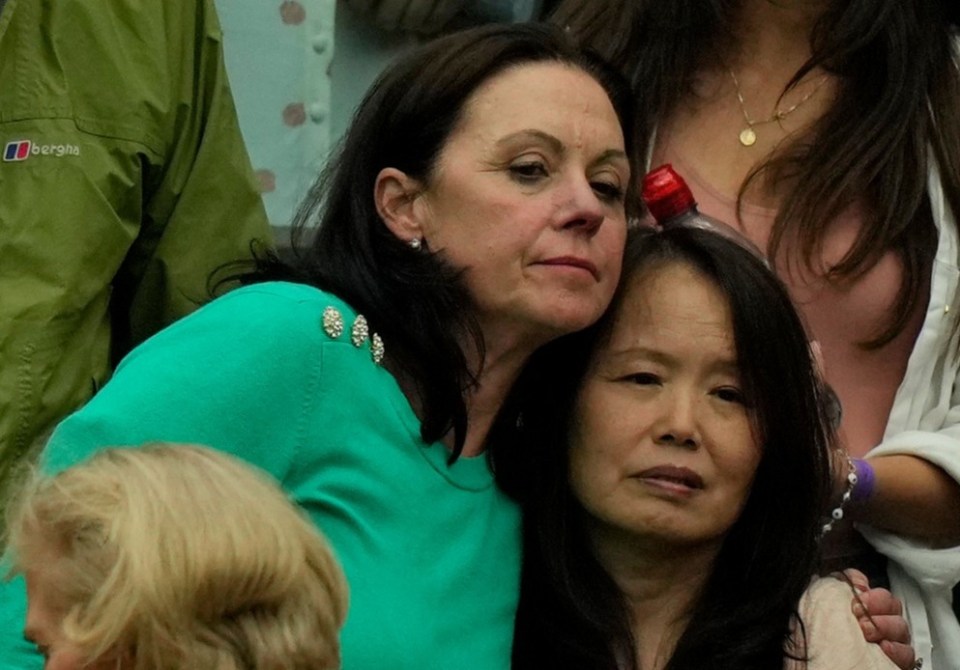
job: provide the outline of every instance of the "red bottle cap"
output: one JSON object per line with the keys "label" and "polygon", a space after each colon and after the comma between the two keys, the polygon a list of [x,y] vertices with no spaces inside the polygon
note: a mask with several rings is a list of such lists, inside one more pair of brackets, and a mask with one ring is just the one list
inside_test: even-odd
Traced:
{"label": "red bottle cap", "polygon": [[682,177],[674,170],[670,164],[665,164],[653,170],[644,176],[642,183],[642,198],[650,212],[657,221],[661,223],[695,207],[696,203],[691,191]]}

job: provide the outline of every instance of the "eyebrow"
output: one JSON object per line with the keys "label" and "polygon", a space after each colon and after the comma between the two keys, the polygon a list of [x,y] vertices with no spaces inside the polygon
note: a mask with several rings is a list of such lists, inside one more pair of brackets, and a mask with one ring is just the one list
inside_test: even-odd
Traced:
{"label": "eyebrow", "polygon": [[[566,152],[566,148],[562,141],[550,134],[538,129],[525,129],[510,134],[503,137],[496,142],[498,146],[510,143],[519,139],[537,139],[544,142],[550,146],[552,150],[562,155]],[[604,151],[598,158],[591,162],[591,166],[621,160],[629,162],[625,151],[611,148]]]}
{"label": "eyebrow", "polygon": [[535,129],[525,129],[510,134],[503,137],[496,142],[498,146],[512,142],[518,139],[538,139],[546,143],[555,151],[562,154],[565,150],[565,146],[559,139],[552,135],[543,131]]}
{"label": "eyebrow", "polygon": [[629,163],[626,153],[624,151],[617,149],[608,149],[601,154],[598,158],[591,162],[591,166],[622,161],[626,163]]}
{"label": "eyebrow", "polygon": [[[608,355],[615,360],[644,358],[668,367],[676,367],[679,362],[678,358],[665,353],[661,351],[640,346],[608,351]],[[710,369],[718,372],[739,375],[741,370],[735,359],[721,359],[711,365]]]}
{"label": "eyebrow", "polygon": [[649,359],[655,362],[667,365],[675,362],[675,358],[657,350],[639,346],[629,346],[621,349],[607,349],[608,356],[618,359],[627,359],[642,358]]}

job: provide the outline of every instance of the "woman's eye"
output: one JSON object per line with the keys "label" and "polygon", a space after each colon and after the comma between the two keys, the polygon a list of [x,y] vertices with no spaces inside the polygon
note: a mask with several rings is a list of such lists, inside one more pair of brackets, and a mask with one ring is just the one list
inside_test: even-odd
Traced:
{"label": "woman's eye", "polygon": [[595,181],[590,183],[594,191],[600,199],[606,202],[619,202],[623,200],[624,196],[624,192],[622,188],[616,184],[608,182],[599,181]]}
{"label": "woman's eye", "polygon": [[660,380],[658,376],[652,373],[646,372],[638,372],[624,377],[623,380],[633,384],[645,386],[650,385],[655,385],[660,383]]}
{"label": "woman's eye", "polygon": [[736,387],[729,386],[719,388],[714,392],[715,396],[724,401],[744,405],[746,405],[746,399],[742,391]]}
{"label": "woman's eye", "polygon": [[519,181],[528,183],[536,181],[548,175],[547,169],[544,163],[540,161],[525,161],[512,164],[509,167],[509,171],[512,177]]}

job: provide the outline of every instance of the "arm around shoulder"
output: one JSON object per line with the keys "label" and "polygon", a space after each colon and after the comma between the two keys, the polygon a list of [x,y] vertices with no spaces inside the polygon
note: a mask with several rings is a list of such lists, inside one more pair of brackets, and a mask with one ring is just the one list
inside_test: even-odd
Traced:
{"label": "arm around shoulder", "polygon": [[850,603],[854,590],[846,583],[830,576],[813,580],[799,603],[800,616],[803,624],[808,661],[806,665],[796,662],[787,663],[788,670],[897,670],[897,666],[886,656],[879,646],[866,641],[856,618],[851,614]]}

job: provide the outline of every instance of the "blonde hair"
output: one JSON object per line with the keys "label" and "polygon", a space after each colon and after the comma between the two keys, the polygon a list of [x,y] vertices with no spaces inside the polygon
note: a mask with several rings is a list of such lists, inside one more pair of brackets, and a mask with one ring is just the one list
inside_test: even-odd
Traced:
{"label": "blonde hair", "polygon": [[35,476],[8,511],[9,546],[17,572],[55,556],[59,590],[68,606],[63,623],[64,634],[90,662],[108,654],[131,658],[134,670],[172,670],[186,667],[225,670],[315,670],[339,667],[338,633],[345,616],[347,601],[345,578],[328,545],[318,531],[266,475],[225,454],[198,446],[153,444],[138,448],[105,448],[86,461],[53,476]]}

